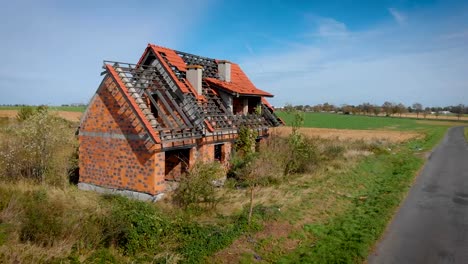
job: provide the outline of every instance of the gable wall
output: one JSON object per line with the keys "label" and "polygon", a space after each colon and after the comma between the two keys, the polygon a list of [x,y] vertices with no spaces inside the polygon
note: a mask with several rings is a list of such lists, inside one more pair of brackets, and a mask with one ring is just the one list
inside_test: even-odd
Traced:
{"label": "gable wall", "polygon": [[106,77],[93,100],[81,125],[79,138],[80,144],[79,150],[80,156],[80,182],[88,183],[110,188],[125,189],[148,193],[153,195],[164,191],[164,152],[155,153],[149,150],[144,138],[146,134],[144,129],[138,120],[134,118],[134,114],[111,78]]}

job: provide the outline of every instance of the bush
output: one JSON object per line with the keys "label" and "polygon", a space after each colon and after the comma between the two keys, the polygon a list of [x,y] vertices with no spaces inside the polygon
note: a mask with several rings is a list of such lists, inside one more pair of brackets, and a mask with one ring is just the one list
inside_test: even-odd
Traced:
{"label": "bush", "polygon": [[324,159],[328,160],[332,160],[340,158],[344,153],[345,149],[343,146],[333,143],[326,146],[323,152]]}
{"label": "bush", "polygon": [[34,108],[30,106],[22,106],[18,111],[17,116],[17,120],[20,121],[24,121],[31,117],[34,113]]}
{"label": "bush", "polygon": [[318,161],[318,153],[317,148],[313,141],[305,137],[299,133],[292,133],[288,139],[288,146],[286,162],[284,174],[287,175],[298,173],[304,173],[309,171]]}
{"label": "bush", "polygon": [[237,138],[235,146],[235,151],[239,153],[242,156],[247,156],[253,153],[255,149],[256,140],[257,136],[256,132],[249,128],[244,126],[242,126],[239,130],[238,138]]}
{"label": "bush", "polygon": [[22,122],[16,124],[12,124],[1,133],[7,135],[0,142],[0,178],[7,180],[15,180],[21,178],[33,179],[39,182],[55,185],[64,185],[67,181],[66,174],[67,176],[68,159],[69,153],[76,141],[67,121],[54,116],[50,114],[45,110],[35,112]]}
{"label": "bush", "polygon": [[135,255],[138,251],[146,252],[155,251],[161,243],[161,238],[168,233],[169,221],[151,204],[145,202],[134,200],[119,196],[107,196],[111,201],[112,207],[108,225],[104,233],[107,237],[108,243],[113,244],[121,248],[126,255]]}
{"label": "bush", "polygon": [[59,236],[64,235],[64,227],[61,220],[64,210],[63,206],[59,203],[49,202],[46,190],[41,189],[23,197],[24,215],[23,221],[20,233],[20,238],[22,242],[29,241],[42,246],[52,246],[54,242],[58,240]]}
{"label": "bush", "polygon": [[194,165],[185,176],[181,179],[179,187],[174,191],[174,202],[185,209],[193,209],[197,210],[204,209],[214,209],[219,201],[219,200],[216,196],[214,181],[218,180],[225,176],[225,172],[221,164],[217,162],[207,163],[198,162]]}

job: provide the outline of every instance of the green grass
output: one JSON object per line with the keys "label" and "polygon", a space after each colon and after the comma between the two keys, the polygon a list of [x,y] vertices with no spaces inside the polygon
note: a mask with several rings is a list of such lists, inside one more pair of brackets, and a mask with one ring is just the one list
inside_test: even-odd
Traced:
{"label": "green grass", "polygon": [[[406,130],[415,130],[433,127],[435,125],[421,124],[418,119],[410,118],[388,117],[362,116],[363,115],[348,115],[324,113],[318,113],[306,112],[304,115],[304,127],[328,128],[339,129],[358,129],[362,130],[377,129]],[[287,124],[291,124],[293,120],[293,115],[279,111],[275,113],[282,118]],[[433,124],[437,124],[438,120],[430,120]],[[443,123],[441,123],[442,127]]]}
{"label": "green grass", "polygon": [[465,127],[464,130],[465,139],[468,141],[468,127]]}
{"label": "green grass", "polygon": [[[83,112],[86,110],[86,106],[49,106],[49,109],[55,111],[60,111],[79,112]],[[0,106],[0,111],[3,110],[18,110],[22,107],[20,106]]]}
{"label": "green grass", "polygon": [[344,180],[343,184],[350,183],[355,186],[362,186],[352,196],[352,200],[345,212],[330,219],[325,223],[312,223],[304,225],[303,231],[305,235],[300,247],[288,255],[279,258],[279,263],[362,263],[368,256],[373,246],[381,236],[398,206],[411,186],[416,173],[425,161],[419,154],[419,147],[415,149],[416,146],[431,148],[440,141],[446,130],[437,129],[430,132],[425,139],[414,140],[403,145],[393,151],[367,157],[356,167],[343,175],[338,175]]}

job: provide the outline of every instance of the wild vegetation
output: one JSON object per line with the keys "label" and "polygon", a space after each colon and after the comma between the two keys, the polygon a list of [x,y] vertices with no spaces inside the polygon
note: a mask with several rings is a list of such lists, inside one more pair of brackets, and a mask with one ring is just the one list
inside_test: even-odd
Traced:
{"label": "wild vegetation", "polygon": [[[54,116],[48,111],[33,110],[25,119],[0,119],[0,176],[0,262],[63,263],[169,263],[232,262],[261,260],[265,262],[310,262],[349,263],[363,260],[382,231],[412,180],[423,159],[421,154],[435,145],[448,127],[401,122],[393,118],[379,126],[407,130],[416,129],[424,133],[425,137],[401,144],[378,141],[349,140],[310,138],[297,132],[300,126],[311,125],[308,114],[293,112],[282,115],[294,128],[290,135],[274,136],[255,147],[254,133],[244,128],[224,187],[214,187],[212,183],[222,172],[220,164],[196,164],[181,182],[178,190],[164,200],[153,204],[120,197],[81,191],[69,184],[70,172],[76,168],[76,140],[73,136],[75,125]],[[349,127],[370,126],[371,121],[361,121],[354,116],[346,116],[353,119],[334,120],[334,126]],[[33,155],[23,149],[32,148]]]}

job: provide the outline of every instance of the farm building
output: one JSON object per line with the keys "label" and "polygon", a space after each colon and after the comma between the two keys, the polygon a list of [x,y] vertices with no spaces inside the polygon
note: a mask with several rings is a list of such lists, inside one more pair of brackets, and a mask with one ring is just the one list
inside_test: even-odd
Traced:
{"label": "farm building", "polygon": [[137,64],[105,61],[102,81],[82,118],[79,129],[79,146],[80,188],[101,191],[109,190],[126,193],[149,199],[156,199],[167,190],[167,181],[177,180],[197,161],[218,161],[227,165],[234,143],[242,126],[248,127],[258,132],[258,140],[268,136],[268,128],[282,124],[265,98],[274,96],[255,87],[238,65],[229,61],[212,59],[149,44]]}

